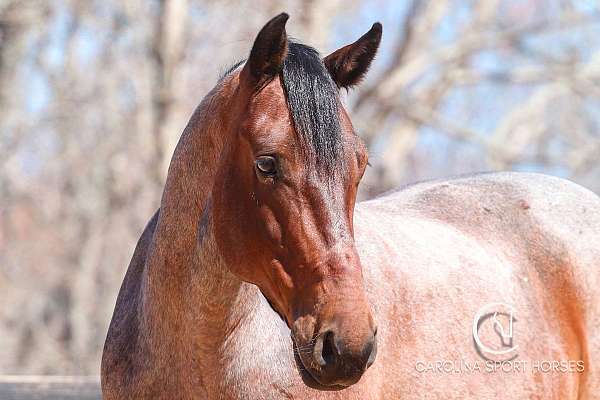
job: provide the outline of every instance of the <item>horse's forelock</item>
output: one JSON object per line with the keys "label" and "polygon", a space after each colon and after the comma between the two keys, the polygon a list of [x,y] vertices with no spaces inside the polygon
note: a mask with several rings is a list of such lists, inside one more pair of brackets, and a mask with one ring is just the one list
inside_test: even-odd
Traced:
{"label": "horse's forelock", "polygon": [[[293,123],[306,156],[318,166],[325,168],[326,172],[333,172],[335,167],[340,165],[342,149],[342,140],[341,125],[339,115],[339,100],[338,89],[324,65],[320,54],[313,48],[290,40],[288,54],[284,62],[280,77],[284,93]],[[221,81],[240,67],[247,60],[240,60],[227,69],[220,78]]]}
{"label": "horse's forelock", "polygon": [[307,156],[329,172],[333,172],[334,168],[340,164],[342,149],[342,140],[341,125],[339,115],[339,105],[338,90],[330,75],[326,69],[318,52],[311,47],[290,41],[288,55],[284,62],[282,70],[280,74],[283,88],[294,126]]}

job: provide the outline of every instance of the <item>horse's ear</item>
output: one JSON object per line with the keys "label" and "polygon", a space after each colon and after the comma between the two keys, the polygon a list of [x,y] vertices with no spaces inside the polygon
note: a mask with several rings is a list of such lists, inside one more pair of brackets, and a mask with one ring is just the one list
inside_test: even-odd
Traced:
{"label": "horse's ear", "polygon": [[288,43],[285,29],[285,25],[289,17],[288,13],[282,13],[269,21],[261,30],[257,36],[243,71],[251,86],[261,86],[278,74],[281,69],[288,50]]}
{"label": "horse's ear", "polygon": [[371,63],[375,56],[381,40],[382,34],[382,25],[378,22],[373,25],[369,31],[353,43],[341,48],[324,58],[324,63],[332,78],[339,88],[349,88],[355,85],[361,81],[370,67]]}

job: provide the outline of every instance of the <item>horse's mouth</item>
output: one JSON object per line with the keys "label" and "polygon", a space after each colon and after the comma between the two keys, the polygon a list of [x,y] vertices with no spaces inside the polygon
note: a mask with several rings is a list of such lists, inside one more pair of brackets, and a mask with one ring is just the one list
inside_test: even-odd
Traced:
{"label": "horse's mouth", "polygon": [[[291,336],[293,345],[294,357],[298,371],[304,383],[311,388],[323,391],[335,391],[347,388],[347,386],[337,384],[331,385],[325,385],[320,383],[305,366],[300,357],[299,356],[296,342],[292,334]],[[274,306],[270,299],[261,291],[263,296],[271,308],[290,329],[291,328],[287,320]]]}
{"label": "horse's mouth", "polygon": [[292,336],[294,358],[296,363],[297,368],[302,379],[305,384],[310,388],[319,390],[324,391],[337,391],[348,388],[348,386],[341,385],[337,384],[329,385],[325,385],[319,382],[312,374],[309,369],[305,366],[300,357],[298,353],[297,348],[296,342]]}

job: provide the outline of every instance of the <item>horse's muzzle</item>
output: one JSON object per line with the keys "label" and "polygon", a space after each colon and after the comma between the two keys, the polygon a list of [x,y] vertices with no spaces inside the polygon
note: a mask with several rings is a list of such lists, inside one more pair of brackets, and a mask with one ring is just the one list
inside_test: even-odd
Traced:
{"label": "horse's muzzle", "polygon": [[328,385],[349,386],[358,382],[362,375],[373,363],[375,359],[377,351],[377,337],[375,331],[364,343],[362,348],[352,349],[345,344],[344,340],[340,339],[333,330],[328,330],[319,334],[315,343],[313,354],[314,362],[321,367],[313,373],[313,377],[320,383],[324,385]]}
{"label": "horse's muzzle", "polygon": [[302,364],[318,384],[329,387],[344,388],[357,383],[364,373],[374,363],[377,352],[377,334],[376,329],[359,343],[355,340],[351,341],[344,340],[343,336],[333,327],[320,332],[316,337],[312,351],[301,358]]}

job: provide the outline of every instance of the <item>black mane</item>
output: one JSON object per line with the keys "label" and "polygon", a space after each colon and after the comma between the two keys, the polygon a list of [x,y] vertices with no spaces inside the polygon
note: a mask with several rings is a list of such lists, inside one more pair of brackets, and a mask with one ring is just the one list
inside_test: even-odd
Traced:
{"label": "black mane", "polygon": [[290,41],[287,58],[285,59],[281,73],[281,80],[295,129],[302,143],[307,156],[312,159],[319,165],[325,167],[327,172],[333,172],[341,157],[342,139],[338,107],[339,103],[337,87],[326,69],[318,52],[314,49],[308,46]]}

